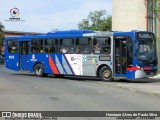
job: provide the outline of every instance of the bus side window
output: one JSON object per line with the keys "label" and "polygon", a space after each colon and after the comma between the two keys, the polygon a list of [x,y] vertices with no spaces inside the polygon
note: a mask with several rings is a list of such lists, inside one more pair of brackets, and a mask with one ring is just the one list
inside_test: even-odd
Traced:
{"label": "bus side window", "polygon": [[56,53],[57,51],[58,39],[45,39],[45,53]]}
{"label": "bus side window", "polygon": [[133,42],[131,37],[128,37],[127,46],[127,65],[132,65],[133,63],[132,59],[133,57]]}
{"label": "bus side window", "polygon": [[59,44],[59,51],[60,53],[73,54],[74,52],[74,39],[72,38],[63,38],[65,39],[60,39]]}
{"label": "bus side window", "polygon": [[17,53],[18,51],[18,41],[16,40],[10,40],[12,41],[8,41],[8,52],[11,53]]}
{"label": "bus side window", "polygon": [[100,53],[100,47],[98,41],[94,47],[94,52],[96,53]]}
{"label": "bus side window", "polygon": [[32,41],[32,45],[31,52],[39,53],[43,53],[44,52],[43,45],[43,39],[33,39]]}
{"label": "bus side window", "polygon": [[79,47],[76,47],[75,53],[77,54],[81,54],[81,51]]}
{"label": "bus side window", "polygon": [[92,39],[90,38],[86,38],[88,37],[84,38],[86,37],[82,38],[76,38],[76,46],[75,53],[78,54],[90,54],[91,53]]}
{"label": "bus side window", "polygon": [[93,43],[94,48],[93,51],[95,54],[110,54],[110,50],[111,44],[110,45],[111,42],[110,37],[96,37],[98,38],[94,38]]}

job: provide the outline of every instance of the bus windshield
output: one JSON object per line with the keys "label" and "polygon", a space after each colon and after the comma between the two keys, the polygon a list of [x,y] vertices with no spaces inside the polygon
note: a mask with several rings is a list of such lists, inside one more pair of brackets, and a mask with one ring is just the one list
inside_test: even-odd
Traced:
{"label": "bus windshield", "polygon": [[137,44],[136,55],[138,60],[143,63],[150,63],[154,64],[156,61],[156,48],[155,39],[140,39]]}

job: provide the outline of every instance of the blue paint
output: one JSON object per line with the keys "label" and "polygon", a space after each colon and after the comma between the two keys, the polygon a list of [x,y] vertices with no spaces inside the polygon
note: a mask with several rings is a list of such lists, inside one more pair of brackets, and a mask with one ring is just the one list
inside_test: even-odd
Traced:
{"label": "blue paint", "polygon": [[[63,56],[65,60],[67,64],[67,65],[71,71],[74,76],[74,72],[71,67],[71,66],[68,61],[65,55],[64,55],[60,53],[55,54],[39,53],[32,53],[32,52],[28,55],[23,55],[19,56],[20,52],[19,50],[18,53],[8,53],[7,49],[5,49],[5,59],[6,67],[9,69],[17,71],[22,70],[26,70],[32,72],[34,71],[34,65],[37,63],[42,63],[44,67],[44,73],[53,73],[51,67],[50,69],[49,60],[49,54],[55,64],[56,65],[56,55],[63,69],[63,73],[60,74],[68,74],[63,63],[64,63],[62,58]],[[91,30],[71,30],[69,31],[56,31],[50,32],[46,34],[38,35],[30,35],[20,36],[6,37],[5,40],[5,48],[7,48],[7,41],[10,40],[18,40],[18,48],[20,48],[20,46],[19,46],[21,41],[31,41],[31,39],[35,39],[42,38],[40,39],[61,38],[82,38],[84,34],[89,33],[97,33]],[[132,32],[113,32],[113,37],[124,36],[130,36],[133,40],[133,44],[137,43],[138,41],[136,38],[135,31],[130,31]],[[134,79],[135,77],[135,71],[132,71],[126,70],[126,74],[121,74],[123,75],[117,74],[114,75],[117,77],[125,77],[129,79]],[[136,67],[137,65],[143,68],[145,67],[143,66],[150,66],[152,65],[145,65],[138,61],[134,55],[136,51],[135,50],[135,45],[133,45],[133,66]],[[157,71],[157,64],[154,65],[153,64],[150,71]],[[35,55],[35,59],[37,60],[32,60],[33,54]],[[113,61],[112,61],[108,63],[111,65],[113,64]],[[31,47],[30,50],[31,52]],[[58,71],[60,72],[59,69]],[[57,67],[58,70],[58,67],[56,66]],[[95,35],[96,37],[96,34]]]}

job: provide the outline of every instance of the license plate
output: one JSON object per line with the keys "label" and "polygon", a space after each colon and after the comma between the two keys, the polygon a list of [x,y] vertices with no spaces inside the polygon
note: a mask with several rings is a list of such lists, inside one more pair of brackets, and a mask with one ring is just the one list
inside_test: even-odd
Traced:
{"label": "license plate", "polygon": [[155,72],[150,72],[150,75],[153,75],[154,73]]}

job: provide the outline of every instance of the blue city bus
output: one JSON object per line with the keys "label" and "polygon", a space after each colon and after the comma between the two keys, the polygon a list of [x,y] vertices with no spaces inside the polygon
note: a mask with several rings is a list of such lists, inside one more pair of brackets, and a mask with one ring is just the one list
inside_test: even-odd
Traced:
{"label": "blue city bus", "polygon": [[7,37],[5,39],[5,62],[6,68],[17,71],[26,71],[33,72],[36,76],[43,77],[53,73],[56,77],[60,77],[64,75],[83,76],[91,76],[98,77],[102,80],[108,81],[116,79],[131,79],[144,78],[153,76],[157,74],[157,67],[156,42],[155,36],[152,32],[142,31],[118,32],[106,32],[102,31],[82,30],[71,30],[67,31],[56,31],[50,32],[46,34],[36,35],[30,35]]}

